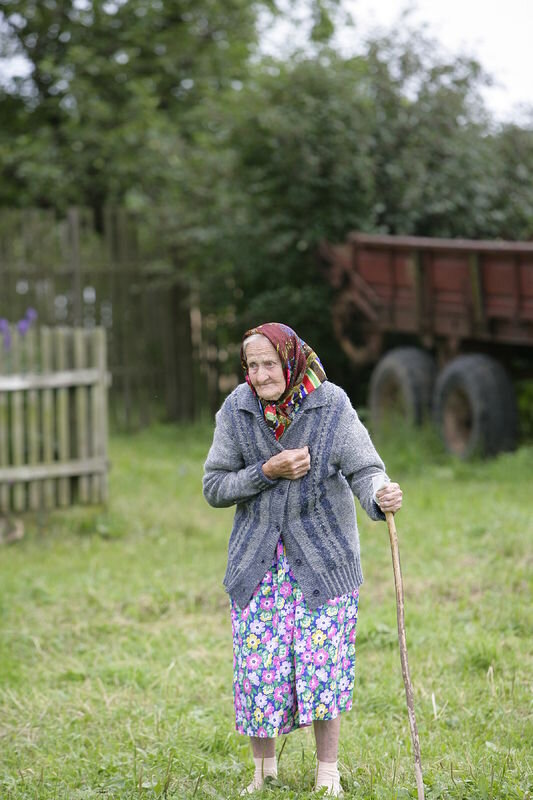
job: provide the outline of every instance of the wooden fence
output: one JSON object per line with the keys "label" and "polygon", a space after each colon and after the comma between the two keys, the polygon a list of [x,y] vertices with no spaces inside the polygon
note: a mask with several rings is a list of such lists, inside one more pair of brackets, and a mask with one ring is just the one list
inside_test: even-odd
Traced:
{"label": "wooden fence", "polygon": [[105,331],[100,326],[93,329],[35,327],[27,320],[17,327],[3,327],[0,338],[0,513],[17,512],[66,506],[72,503],[101,503],[107,499],[108,439],[106,344]]}
{"label": "wooden fence", "polygon": [[170,210],[152,210],[150,217],[120,209],[104,209],[99,215],[88,209],[71,208],[61,219],[48,210],[0,210],[0,317],[14,322],[24,317],[28,308],[35,309],[40,323],[48,326],[104,327],[107,336],[109,369],[112,375],[110,394],[110,415],[114,428],[129,429],[145,426],[155,419],[189,420],[218,405],[224,392],[224,372],[229,371],[216,341],[217,332],[212,326],[206,327],[200,310],[191,300],[191,293],[172,239],[177,223]]}

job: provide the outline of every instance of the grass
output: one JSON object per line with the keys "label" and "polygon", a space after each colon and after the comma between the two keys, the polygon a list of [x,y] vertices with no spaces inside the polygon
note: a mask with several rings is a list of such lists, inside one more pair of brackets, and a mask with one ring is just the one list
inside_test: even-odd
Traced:
{"label": "grass", "polygon": [[[24,540],[0,550],[0,796],[1,800],[123,798],[234,798],[250,776],[251,762],[247,740],[233,732],[231,641],[227,598],[221,586],[232,510],[211,510],[201,498],[200,478],[211,429],[163,426],[112,441],[111,499],[107,509],[75,509],[27,520]],[[528,798],[533,797],[531,703],[532,562],[530,502],[533,449],[528,447],[489,462],[459,463],[444,456],[428,433],[415,440],[389,436],[381,448],[392,476],[402,483],[406,505],[397,519],[406,594],[407,634],[427,798]],[[395,600],[386,527],[359,513],[365,575],[358,627],[358,665],[353,710],[343,720],[340,766],[347,798],[416,798],[410,741],[396,635]],[[303,730],[289,736],[281,758],[279,781],[263,790],[262,798],[311,798],[315,750],[311,733]]]}

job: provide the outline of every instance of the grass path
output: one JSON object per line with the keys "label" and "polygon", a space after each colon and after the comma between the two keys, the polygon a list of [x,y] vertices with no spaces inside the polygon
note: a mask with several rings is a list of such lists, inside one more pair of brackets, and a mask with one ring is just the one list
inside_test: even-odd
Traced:
{"label": "grass path", "polygon": [[[112,439],[111,501],[108,509],[77,509],[28,521],[25,540],[0,550],[0,796],[1,800],[101,798],[234,798],[251,772],[247,741],[233,732],[230,628],[227,598],[221,586],[232,510],[211,510],[200,495],[202,465],[210,439],[210,429],[161,426],[132,437]],[[533,796],[532,655],[532,447],[487,463],[460,465],[441,455],[431,456],[422,439],[418,448],[388,444],[382,448],[391,475],[403,484],[406,505],[397,518],[406,593],[407,636],[428,798],[529,798]],[[386,525],[368,520],[359,509],[365,583],[361,594],[354,710],[343,718],[341,772],[347,798],[404,798],[416,796],[396,633],[394,592]],[[281,759],[279,785],[264,790],[263,797],[311,798],[314,760],[313,736],[304,730],[289,736]]]}

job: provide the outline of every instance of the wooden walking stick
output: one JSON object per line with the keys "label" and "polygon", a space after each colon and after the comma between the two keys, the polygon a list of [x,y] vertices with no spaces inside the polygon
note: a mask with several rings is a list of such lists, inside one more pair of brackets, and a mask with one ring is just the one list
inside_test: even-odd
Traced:
{"label": "wooden walking stick", "polygon": [[398,634],[402,672],[405,688],[409,722],[415,762],[415,773],[418,795],[418,800],[424,800],[424,789],[422,773],[419,739],[415,715],[412,687],[409,670],[405,630],[403,581],[402,577],[397,533],[393,513],[385,512],[389,533],[396,593],[397,616]]}

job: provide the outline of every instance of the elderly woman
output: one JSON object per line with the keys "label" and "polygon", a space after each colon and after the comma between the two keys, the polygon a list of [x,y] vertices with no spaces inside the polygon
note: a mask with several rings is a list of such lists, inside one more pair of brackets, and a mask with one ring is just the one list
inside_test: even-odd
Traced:
{"label": "elderly woman", "polygon": [[230,596],[234,655],[234,701],[237,732],[250,737],[256,772],[244,794],[260,789],[266,776],[277,777],[275,737],[313,723],[317,750],[316,789],[324,787],[331,796],[342,795],[337,762],[341,713],[351,709],[355,662],[355,632],[358,604],[358,589],[363,580],[353,493],[372,520],[384,520],[384,511],[399,511],[403,499],[399,485],[388,481],[383,464],[343,389],[328,381],[319,357],[289,326],[271,322],[245,332],[240,355],[246,382],[238,386],[226,399],[216,417],[214,439],[206,461],[203,486],[206,499],[214,507],[236,506],[224,584]]}

